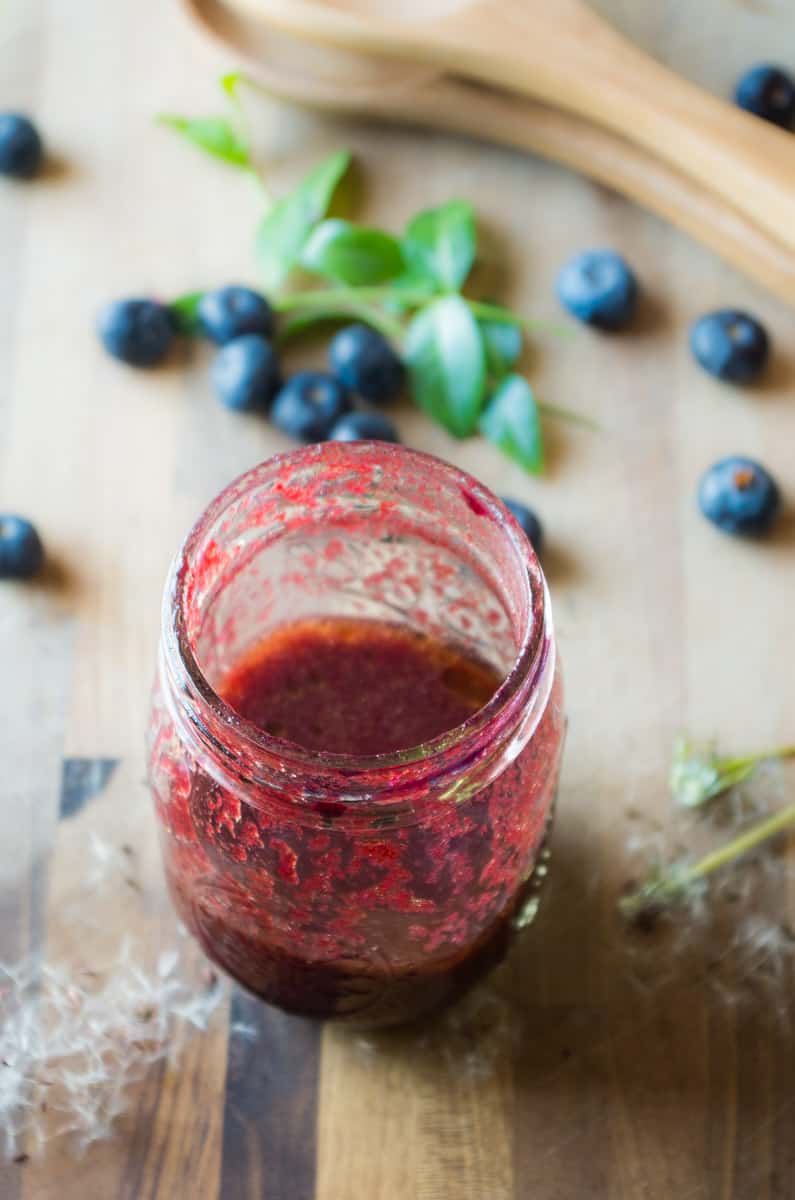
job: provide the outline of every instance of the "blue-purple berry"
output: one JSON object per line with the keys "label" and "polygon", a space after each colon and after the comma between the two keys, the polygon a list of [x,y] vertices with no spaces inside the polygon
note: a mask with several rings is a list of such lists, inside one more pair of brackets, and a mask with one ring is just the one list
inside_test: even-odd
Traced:
{"label": "blue-purple berry", "polygon": [[544,539],[543,528],[540,520],[534,511],[522,503],[511,498],[503,496],[502,501],[514,517],[527,537],[537,555],[540,555]]}
{"label": "blue-purple berry", "polygon": [[31,178],[39,171],[43,158],[43,147],[41,138],[36,127],[28,117],[18,112],[0,112],[0,174],[22,180]]}
{"label": "blue-purple berry", "polygon": [[374,329],[362,324],[357,324],[346,327],[336,334],[329,347],[329,360],[332,371],[346,387],[366,400],[375,404],[387,404],[399,395],[403,387],[405,372],[401,359],[386,338]]}
{"label": "blue-purple berry", "polygon": [[779,489],[775,481],[763,466],[750,458],[733,456],[715,463],[703,476],[699,485],[698,500],[703,515],[722,531],[728,534],[758,536],[767,533],[778,515],[781,502]]}
{"label": "blue-purple berry", "polygon": [[759,64],[746,71],[737,83],[735,90],[735,101],[741,108],[781,127],[787,129],[791,128],[795,117],[795,81],[785,70],[771,64]]}
{"label": "blue-purple berry", "polygon": [[691,328],[690,335],[691,350],[698,363],[709,373],[722,380],[738,384],[751,384],[761,374],[769,358],[770,346],[768,335],[761,323],[748,313],[732,309],[725,309],[708,313],[697,320]]}
{"label": "blue-purple berry", "polygon": [[559,301],[575,317],[584,323],[605,331],[616,331],[625,327],[632,319],[636,311],[639,289],[636,277],[624,259],[613,250],[598,249],[577,254],[564,265],[557,276],[556,289]]}
{"label": "blue-purple berry", "polygon": [[332,429],[341,418],[352,409],[352,400],[347,388],[334,376],[315,371],[302,371],[291,377],[282,387],[275,398],[271,415],[274,424],[283,432],[303,442],[323,441],[328,439]]}
{"label": "blue-purple berry", "polygon": [[278,357],[270,342],[259,334],[249,333],[231,340],[219,350],[211,367],[211,379],[218,399],[225,407],[237,411],[267,412],[280,383],[280,373]]}
{"label": "blue-purple berry", "polygon": [[33,524],[25,518],[12,514],[0,514],[0,579],[27,579],[38,573],[44,562],[44,552],[41,540]]}
{"label": "blue-purple berry", "polygon": [[161,362],[167,355],[174,339],[175,331],[172,315],[166,306],[149,299],[126,299],[109,303],[100,312],[97,323],[97,330],[102,343],[109,354],[125,363],[138,367],[151,367]]}
{"label": "blue-purple berry", "polygon": [[205,293],[200,300],[197,311],[199,326],[203,333],[218,344],[223,345],[235,338],[248,333],[257,333],[269,339],[273,332],[274,320],[271,306],[264,296],[248,287],[231,285],[226,287]]}
{"label": "blue-purple berry", "polygon": [[329,440],[342,441],[370,440],[399,443],[400,439],[398,432],[392,421],[379,412],[366,412],[358,411],[348,413],[340,418],[332,428],[329,434]]}

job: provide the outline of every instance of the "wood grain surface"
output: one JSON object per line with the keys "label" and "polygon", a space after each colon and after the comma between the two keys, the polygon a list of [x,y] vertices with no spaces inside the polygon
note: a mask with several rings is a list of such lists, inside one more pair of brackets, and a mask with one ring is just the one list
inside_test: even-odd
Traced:
{"label": "wood grain surface", "polygon": [[[681,727],[741,749],[792,739],[795,708],[795,357],[792,313],[652,217],[562,169],[469,140],[305,115],[262,101],[252,111],[260,151],[279,190],[331,148],[349,144],[362,162],[359,214],[395,229],[417,208],[461,194],[481,211],[486,248],[482,286],[537,317],[558,319],[552,280],[564,256],[586,245],[617,245],[636,267],[647,295],[637,329],[623,337],[536,338],[526,364],[542,398],[589,412],[604,426],[600,435],[549,426],[550,473],[535,482],[480,442],[456,443],[406,406],[397,417],[407,443],[441,454],[539,509],[549,532],[547,566],[567,680],[570,727],[549,887],[537,924],[495,978],[458,1011],[425,1030],[363,1038],[289,1019],[234,992],[206,1035],[190,1040],[178,1067],[157,1067],[136,1092],[114,1138],[79,1158],[55,1143],[42,1159],[0,1167],[1,1200],[722,1200],[790,1200],[795,1194],[795,1049],[791,1030],[764,1005],[725,1005],[705,983],[701,967],[724,948],[705,943],[686,962],[668,961],[665,942],[644,990],[633,985],[614,900],[628,879],[627,838],[639,822],[668,821],[667,770],[673,736]],[[1,747],[0,958],[13,959],[40,945],[53,958],[91,962],[129,935],[146,948],[171,944],[176,933],[161,879],[153,818],[143,779],[143,739],[165,570],[180,536],[202,506],[233,476],[288,443],[263,423],[221,410],[209,390],[207,350],[198,346],[153,373],[128,371],[101,354],[91,330],[96,309],[107,297],[152,293],[166,297],[228,280],[254,281],[250,240],[258,209],[255,189],[152,125],[156,111],[213,111],[215,76],[228,64],[193,37],[175,1],[8,0],[0,12],[0,105],[35,112],[52,152],[47,174],[33,185],[0,187],[0,507],[33,516],[46,539],[50,566],[39,584],[0,588]],[[698,8],[673,0],[600,0],[597,7],[651,52],[721,95],[748,62],[793,57],[795,14],[786,0],[703,0]],[[720,538],[695,512],[694,489],[705,466],[731,451],[755,454],[778,476],[791,499],[776,536],[762,546]],[[746,393],[720,386],[692,365],[686,327],[703,310],[729,304],[751,308],[768,324],[777,350],[764,386]],[[103,896],[101,920],[76,919],[91,833],[133,851],[138,888],[119,884]],[[785,873],[767,891],[764,910],[778,919],[794,911]],[[253,1024],[256,1041],[234,1031]]]}

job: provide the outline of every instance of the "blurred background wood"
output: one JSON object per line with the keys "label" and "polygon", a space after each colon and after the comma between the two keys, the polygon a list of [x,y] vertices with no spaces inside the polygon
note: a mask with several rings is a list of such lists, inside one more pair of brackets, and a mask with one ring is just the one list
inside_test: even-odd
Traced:
{"label": "blurred background wood", "polygon": [[[567,676],[570,729],[549,888],[536,928],[473,1003],[433,1031],[364,1039],[291,1021],[235,994],[208,1036],[192,1041],[180,1068],[154,1070],[113,1139],[80,1158],[54,1147],[42,1161],[0,1167],[2,1200],[261,1200],[548,1200],[585,1195],[612,1200],[790,1200],[795,1191],[792,1128],[795,1057],[791,1033],[761,1010],[725,1007],[689,973],[642,994],[630,983],[613,901],[627,879],[628,809],[665,822],[669,749],[678,729],[751,748],[793,738],[795,527],[791,504],[774,539],[756,547],[721,538],[696,513],[693,491],[704,467],[727,452],[757,455],[794,496],[793,314],[709,254],[610,192],[543,161],[456,137],[307,115],[264,100],[251,113],[273,189],[284,189],[325,152],[346,143],[362,162],[360,215],[396,230],[416,208],[464,194],[478,205],[485,237],[484,293],[503,296],[529,315],[559,320],[552,284],[562,259],[584,246],[616,245],[636,267],[647,296],[637,329],[623,337],[537,338],[526,363],[540,397],[591,413],[605,428],[601,435],[548,426],[551,466],[544,480],[530,480],[482,442],[455,443],[406,405],[397,417],[407,443],[444,455],[539,509],[549,532],[548,570]],[[0,187],[0,507],[32,516],[46,539],[51,564],[41,584],[0,589],[3,772],[0,854],[0,956],[12,960],[43,940],[49,956],[92,961],[130,934],[146,947],[174,942],[143,774],[143,738],[165,568],[182,533],[207,500],[234,475],[288,443],[265,424],[222,411],[209,391],[207,348],[193,347],[166,369],[136,374],[103,356],[92,333],[95,310],[108,297],[150,293],[166,297],[207,285],[255,279],[250,242],[259,207],[255,189],[152,124],[156,111],[211,112],[219,106],[213,78],[231,64],[194,39],[176,3],[9,0],[0,16],[2,106],[28,109],[40,120],[53,165],[35,185]],[[599,0],[597,7],[648,50],[723,96],[744,67],[794,45],[795,15],[784,0],[706,0],[700,5]],[[750,308],[769,326],[777,352],[763,388],[745,394],[722,387],[691,364],[685,333],[695,315],[726,304]],[[134,850],[142,893],[120,884],[103,901],[101,924],[69,920],[88,868],[87,833]],[[60,820],[66,760],[117,761],[103,790]],[[793,913],[785,883],[768,897],[771,914]],[[254,1044],[228,1031],[240,1019],[257,1026]]]}

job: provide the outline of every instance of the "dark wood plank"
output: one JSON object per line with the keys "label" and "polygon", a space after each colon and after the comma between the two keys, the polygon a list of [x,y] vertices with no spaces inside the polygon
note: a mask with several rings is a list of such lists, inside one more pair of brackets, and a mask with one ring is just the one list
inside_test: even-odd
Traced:
{"label": "dark wood plank", "polygon": [[[236,990],[231,1003],[226,1106],[224,1116],[220,1195],[229,1200],[314,1200],[315,1194],[318,1079],[322,1030],[318,1024],[291,1017],[268,1008],[242,992]],[[235,1029],[239,1024],[251,1030],[251,1035]]]}

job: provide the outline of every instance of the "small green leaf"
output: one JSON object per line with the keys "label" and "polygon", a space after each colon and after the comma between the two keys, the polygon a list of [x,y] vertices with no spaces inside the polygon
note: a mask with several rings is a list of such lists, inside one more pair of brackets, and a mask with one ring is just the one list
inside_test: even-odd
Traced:
{"label": "small green leaf", "polygon": [[252,169],[248,146],[234,126],[228,119],[219,117],[187,118],[171,115],[161,115],[158,119],[160,123],[178,132],[205,152],[230,164],[241,168]]}
{"label": "small green leaf", "polygon": [[232,103],[239,104],[239,99],[238,90],[241,84],[247,82],[246,76],[240,71],[226,73],[220,77],[219,84],[223,92]]}
{"label": "small green leaf", "polygon": [[484,343],[489,374],[498,380],[503,378],[521,357],[523,346],[523,336],[521,328],[514,324],[490,320],[480,320],[479,323]]}
{"label": "small green leaf", "polygon": [[541,473],[544,465],[543,446],[538,407],[531,389],[526,380],[518,375],[510,375],[504,379],[493,395],[480,420],[479,426],[482,433],[508,456],[532,473]]}
{"label": "small green leaf", "polygon": [[464,283],[475,261],[477,240],[474,210],[468,202],[453,200],[439,207],[426,210],[416,215],[408,224],[403,241],[404,252],[409,263],[417,271],[433,279],[443,288],[458,290]]}
{"label": "small green leaf", "polygon": [[415,402],[456,437],[465,437],[475,431],[483,402],[486,370],[483,343],[479,328],[465,302],[458,296],[445,296],[434,301],[415,316],[409,328],[405,345],[405,356]]}
{"label": "small green leaf", "polygon": [[169,304],[169,308],[179,333],[189,336],[199,333],[198,308],[205,292],[197,291],[180,296]]}
{"label": "small green leaf", "polygon": [[301,265],[307,270],[353,287],[379,284],[400,275],[405,265],[399,243],[394,237],[380,230],[363,228],[344,220],[325,220],[312,231],[301,255]]}
{"label": "small green leaf", "polygon": [[339,151],[322,162],[309,173],[293,192],[279,201],[266,213],[257,230],[255,248],[259,270],[266,287],[274,289],[281,285],[299,258],[309,235],[313,228],[325,215],[337,186],[350,165],[352,155],[347,151]]}

